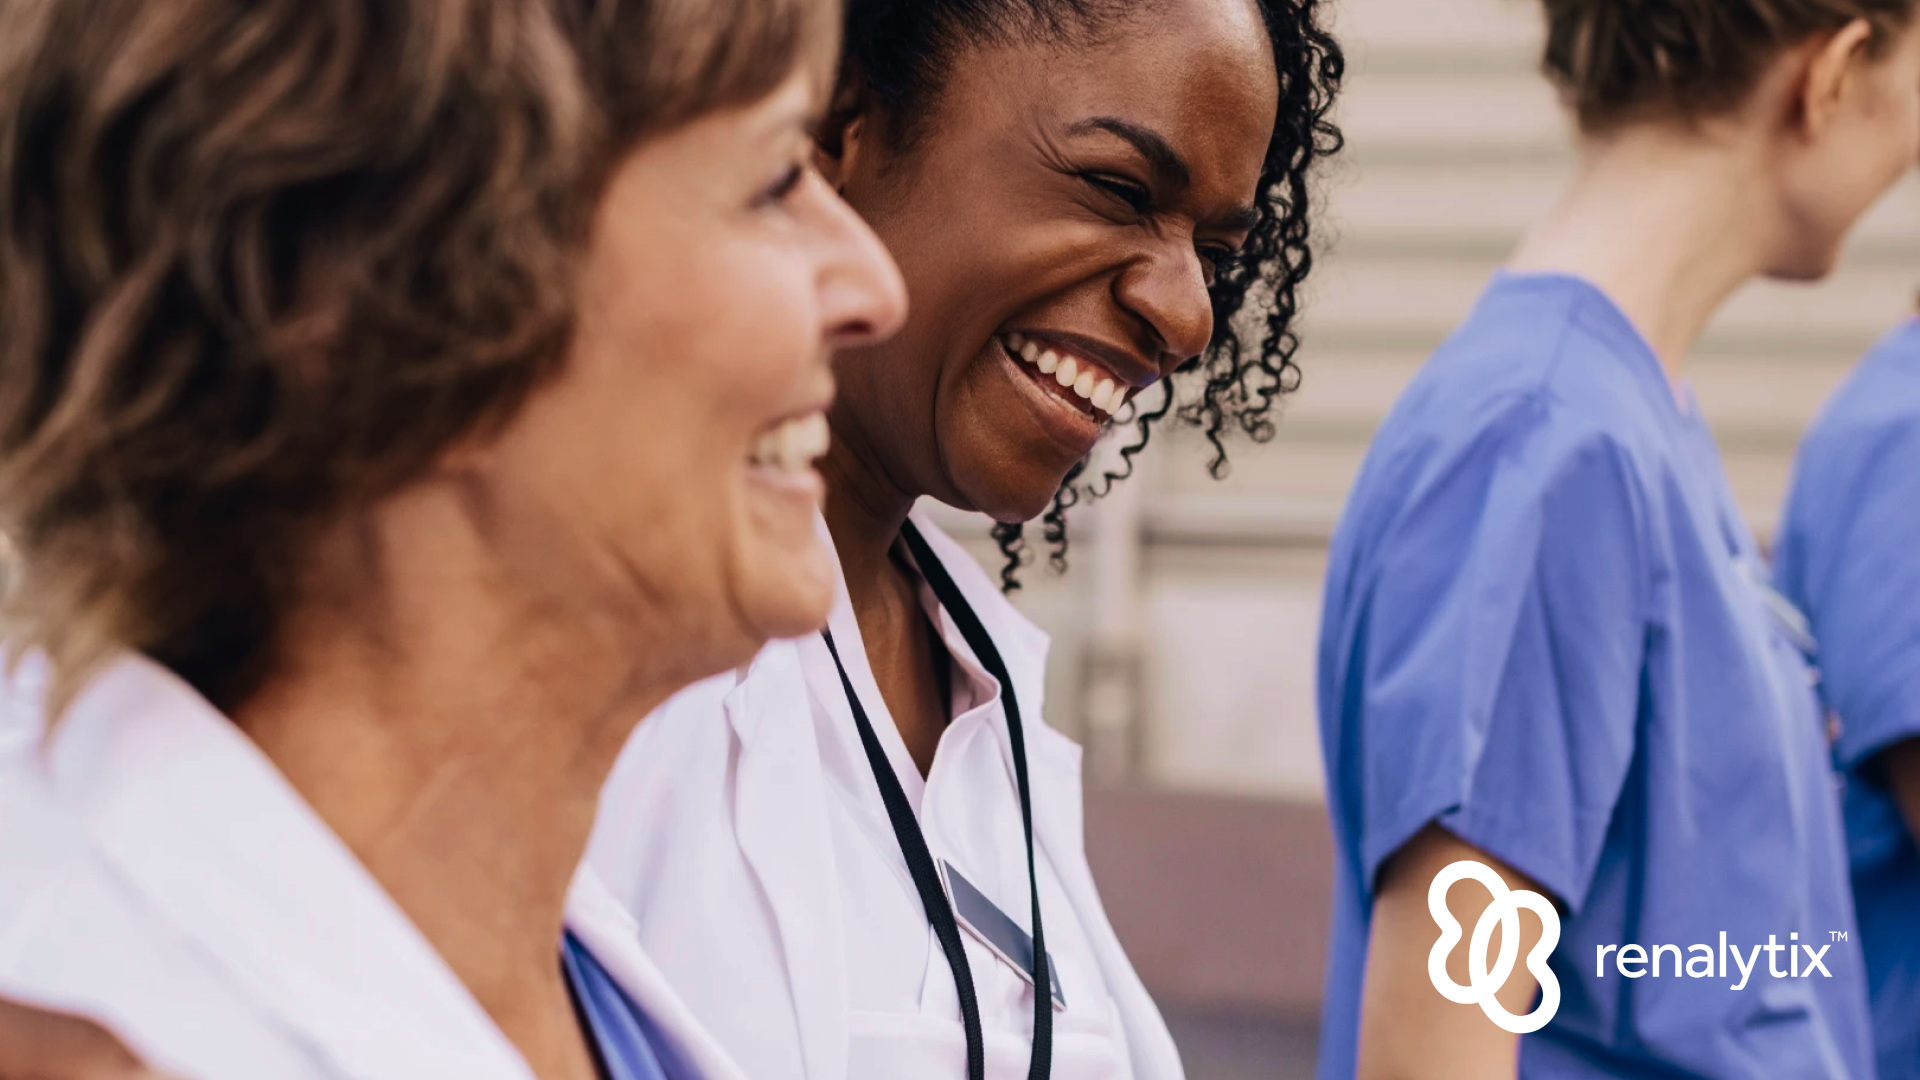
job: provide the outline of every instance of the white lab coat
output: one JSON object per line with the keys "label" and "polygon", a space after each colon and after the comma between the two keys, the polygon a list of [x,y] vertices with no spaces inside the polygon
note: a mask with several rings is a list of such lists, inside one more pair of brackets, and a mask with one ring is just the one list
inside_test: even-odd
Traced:
{"label": "white lab coat", "polygon": [[[886,1080],[964,1076],[965,1052],[950,972],[919,905],[854,732],[852,715],[823,643],[817,637],[770,645],[744,670],[690,687],[639,726],[606,788],[588,861],[635,916],[643,944],[713,1034],[756,1080]],[[1037,856],[1041,864],[1044,908],[1050,953],[1071,941],[1082,948],[1079,977],[1060,980],[1072,1006],[1098,991],[1111,1018],[1108,1063],[1055,1071],[1060,1080],[1076,1075],[1181,1080],[1181,1064],[1164,1022],[1112,932],[1084,856],[1079,748],[1040,719],[1047,638],[1009,604],[976,562],[918,514],[916,523],[995,641],[1021,701],[1032,781]],[[971,768],[945,790],[946,826],[923,825],[936,858],[959,851],[969,876],[987,862],[1002,908],[1030,930],[1025,869],[1002,709],[992,693],[991,716],[958,749]],[[971,936],[964,938],[987,1022],[989,1080],[1027,1076],[1032,991],[1012,982]],[[932,797],[951,748],[945,736],[924,786],[880,702],[842,583],[830,625],[855,685],[911,799]],[[877,973],[925,980],[921,1006],[879,1016],[851,1004]],[[912,921],[917,940],[889,939],[890,956],[873,955],[883,939],[867,930],[874,912]],[[968,672],[992,685],[943,615],[943,633]],[[893,862],[892,876],[851,872],[854,857],[873,865],[877,851]],[[1056,1013],[1056,1047],[1090,1037],[1073,1031],[1074,1017]],[[1026,994],[1024,1011],[990,997],[995,980]],[[987,838],[963,835],[974,821],[992,819],[996,826]],[[863,806],[856,786],[833,781],[854,772],[863,779]],[[849,841],[847,821],[858,819],[866,834]]]}
{"label": "white lab coat", "polygon": [[[400,910],[250,741],[170,672],[138,656],[120,659],[90,683],[41,753],[32,752],[40,726],[40,673],[31,662],[8,683],[0,728],[0,994],[86,1014],[106,1023],[152,1064],[192,1080],[533,1080],[524,1059]],[[579,872],[570,895],[567,925],[708,1080],[741,1080],[736,1066],[695,1021],[642,950],[632,922],[590,870]]]}

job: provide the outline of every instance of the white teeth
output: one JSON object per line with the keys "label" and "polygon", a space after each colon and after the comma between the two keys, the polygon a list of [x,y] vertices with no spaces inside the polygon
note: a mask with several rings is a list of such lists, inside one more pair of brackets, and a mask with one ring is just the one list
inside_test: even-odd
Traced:
{"label": "white teeth", "polygon": [[804,421],[806,433],[810,436],[802,448],[809,464],[826,454],[831,446],[830,426],[824,413],[814,413]]}
{"label": "white teeth", "polygon": [[824,414],[816,412],[786,421],[762,433],[756,438],[749,455],[750,463],[789,473],[798,473],[809,469],[814,461],[826,453],[831,443],[830,429]]}
{"label": "white teeth", "polygon": [[1018,333],[1009,333],[1003,339],[1010,355],[1037,367],[1042,374],[1053,375],[1060,386],[1069,389],[1090,403],[1094,409],[1109,416],[1114,415],[1126,401],[1127,389],[1093,365],[1042,347]]}

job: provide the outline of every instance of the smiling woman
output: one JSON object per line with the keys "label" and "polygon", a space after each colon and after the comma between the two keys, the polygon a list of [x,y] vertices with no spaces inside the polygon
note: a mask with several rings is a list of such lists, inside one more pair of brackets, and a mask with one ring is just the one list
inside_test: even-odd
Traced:
{"label": "smiling woman", "polygon": [[[1311,268],[1312,178],[1341,140],[1327,119],[1345,65],[1314,0],[1139,4],[1098,0],[991,0],[987,2],[854,0],[830,152],[857,151],[837,169],[849,198],[886,239],[908,275],[916,315],[902,340],[870,357],[876,370],[911,355],[880,392],[931,402],[926,382],[943,373],[941,410],[897,416],[922,431],[911,459],[925,493],[996,518],[1010,589],[1025,551],[1024,522],[1043,512],[1056,567],[1064,567],[1066,509],[1121,477],[1077,487],[1088,449],[1116,413],[1134,429],[1121,450],[1126,466],[1164,420],[1199,427],[1215,447],[1214,472],[1224,472],[1228,433],[1267,439],[1279,397],[1296,386],[1298,289]],[[1005,360],[1021,358],[1035,419],[1002,431],[985,421],[1022,416],[1004,402],[958,400],[957,390],[988,391],[984,371],[961,379],[967,360]],[[861,377],[842,365],[849,396],[839,416],[853,419]],[[1088,415],[1087,402],[1110,378],[1115,388],[1099,418]],[[931,475],[929,438],[939,440],[944,475]]]}
{"label": "smiling woman", "polygon": [[[0,519],[19,564],[0,603],[7,674],[0,692],[0,993],[98,1016],[155,1065],[198,1080],[459,1076],[468,1080],[581,1080],[596,1076],[739,1076],[634,943],[626,919],[581,861],[601,784],[636,721],[682,684],[747,660],[769,637],[817,628],[832,597],[832,559],[815,528],[823,481],[812,469],[832,388],[829,353],[884,337],[903,317],[902,283],[874,237],[810,165],[837,44],[838,5],[818,0],[20,0],[0,5]],[[32,1018],[49,1039],[92,1028]],[[23,1048],[0,1033],[0,1074]]]}
{"label": "smiling woman", "polygon": [[[1171,413],[1170,379],[1195,379],[1190,420],[1217,437],[1233,426],[1258,435],[1291,370],[1295,289],[1306,270],[1311,170],[1337,140],[1323,119],[1341,67],[1314,0],[856,0],[848,10],[847,50],[819,143],[820,169],[892,249],[907,282],[912,312],[896,340],[848,347],[836,355],[825,520],[838,560],[838,590],[826,632],[768,648],[746,669],[688,691],[643,726],[608,785],[592,860],[635,916],[643,943],[684,986],[694,1009],[754,1073],[826,1080],[928,1077],[1174,1080],[1182,1074],[1176,1047],[1107,921],[1081,845],[1079,752],[1041,718],[1047,641],[975,562],[912,507],[923,496],[1014,524],[1066,503],[1063,486],[1118,417],[1138,416],[1132,447]],[[698,824],[668,836],[649,824],[669,819]]]}

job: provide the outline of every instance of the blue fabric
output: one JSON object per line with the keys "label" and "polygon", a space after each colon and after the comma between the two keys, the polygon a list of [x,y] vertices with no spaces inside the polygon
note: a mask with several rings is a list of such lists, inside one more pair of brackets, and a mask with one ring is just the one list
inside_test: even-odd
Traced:
{"label": "blue fabric", "polygon": [[1806,611],[1819,641],[1824,691],[1841,733],[1835,749],[1848,778],[1845,808],[1858,921],[1865,953],[1881,1080],[1920,1080],[1920,851],[1874,766],[1875,754],[1898,742],[1920,737],[1920,322],[1914,322],[1884,340],[1829,402],[1802,445],[1776,555],[1782,589]]}
{"label": "blue fabric", "polygon": [[[1871,1047],[1835,779],[1807,664],[1769,612],[1757,544],[1740,519],[1712,438],[1690,405],[1682,407],[1655,354],[1604,293],[1576,277],[1499,274],[1466,322],[1423,367],[1384,422],[1363,466],[1331,548],[1318,668],[1321,733],[1338,856],[1334,924],[1323,1014],[1321,1080],[1353,1076],[1373,892],[1381,864],[1432,821],[1543,884],[1563,910],[1561,943],[1550,961],[1564,996],[1554,1021],[1520,1041],[1522,1078],[1703,1076],[1732,1080],[1870,1080]],[[1735,948],[1791,939],[1825,945],[1830,978],[1770,978],[1766,952],[1743,990],[1731,961],[1727,977],[1676,978],[1670,955],[1662,977],[1595,976],[1598,945],[1718,945],[1722,930]]]}
{"label": "blue fabric", "polygon": [[637,1006],[583,944],[570,932],[566,933],[563,950],[563,969],[608,1073],[606,1080],[697,1080],[697,1073],[685,1063],[675,1046]]}

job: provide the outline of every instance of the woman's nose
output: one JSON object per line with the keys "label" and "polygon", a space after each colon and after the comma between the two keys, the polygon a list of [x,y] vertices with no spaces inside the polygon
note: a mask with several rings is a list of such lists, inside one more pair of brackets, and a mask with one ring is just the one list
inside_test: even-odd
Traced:
{"label": "woman's nose", "polygon": [[1124,307],[1145,321],[1159,338],[1174,367],[1200,354],[1210,344],[1213,333],[1213,307],[1199,253],[1186,245],[1176,250],[1160,249],[1126,267],[1115,282],[1116,299]]}
{"label": "woman's nose", "polygon": [[821,199],[830,248],[821,277],[821,297],[827,344],[836,349],[875,344],[895,334],[905,322],[908,300],[900,270],[880,240],[857,213],[815,174],[806,181],[816,187],[816,196]]}

